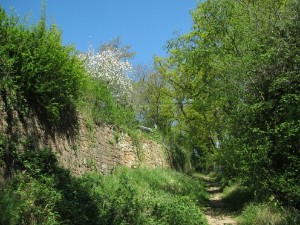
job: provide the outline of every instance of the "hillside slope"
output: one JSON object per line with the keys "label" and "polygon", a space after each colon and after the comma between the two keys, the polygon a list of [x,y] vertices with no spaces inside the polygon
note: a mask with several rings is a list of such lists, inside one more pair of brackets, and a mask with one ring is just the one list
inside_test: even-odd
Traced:
{"label": "hillside slope", "polygon": [[0,101],[0,133],[9,140],[18,144],[18,149],[25,149],[27,145],[32,146],[36,149],[49,148],[54,151],[61,165],[65,168],[71,169],[73,175],[80,175],[86,172],[94,171],[106,174],[110,172],[117,166],[122,165],[132,167],[142,164],[149,167],[160,167],[164,168],[169,167],[169,165],[165,150],[162,146],[155,142],[144,138],[140,139],[139,147],[133,144],[132,138],[123,132],[111,126],[103,125],[97,125],[90,123],[80,114],[77,117],[77,125],[70,129],[55,130],[49,128],[44,124],[33,114],[28,114],[25,119],[19,112],[15,111],[8,113],[5,109],[5,104]]}

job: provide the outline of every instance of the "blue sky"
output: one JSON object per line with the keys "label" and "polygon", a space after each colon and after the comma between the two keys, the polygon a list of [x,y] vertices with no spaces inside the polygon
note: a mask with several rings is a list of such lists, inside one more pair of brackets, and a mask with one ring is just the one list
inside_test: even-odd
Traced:
{"label": "blue sky", "polygon": [[[123,44],[132,46],[132,50],[137,53],[133,61],[134,64],[147,64],[151,62],[153,55],[164,56],[166,53],[164,46],[168,40],[175,37],[174,32],[185,33],[189,32],[192,26],[192,19],[189,12],[195,8],[197,0],[47,0],[47,21],[56,23],[63,30],[63,40],[65,44],[74,44],[76,48],[81,51],[86,51],[90,43],[96,48],[102,44],[120,36]],[[12,6],[18,15],[22,16],[30,13],[32,21],[38,21],[41,13],[41,0],[1,0],[0,5],[10,14],[10,6]]]}

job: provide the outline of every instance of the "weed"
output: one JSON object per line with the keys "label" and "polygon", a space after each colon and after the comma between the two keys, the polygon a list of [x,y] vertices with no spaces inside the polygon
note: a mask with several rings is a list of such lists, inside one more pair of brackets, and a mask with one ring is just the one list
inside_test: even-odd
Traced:
{"label": "weed", "polygon": [[86,164],[88,168],[92,168],[92,169],[96,170],[96,163],[95,159],[91,158],[87,159],[87,160]]}
{"label": "weed", "polygon": [[72,144],[70,147],[72,151],[73,150],[76,154],[78,152],[79,148],[80,145],[78,143],[74,143],[76,144]]}
{"label": "weed", "polygon": [[139,160],[141,161],[143,160],[142,143],[142,133],[138,130],[128,129],[130,130],[127,130],[128,133],[131,138],[133,144],[136,148],[137,155]]}
{"label": "weed", "polygon": [[201,181],[193,179],[187,176],[170,170],[140,168],[132,170],[127,168],[118,168],[111,174],[103,177],[96,174],[87,174],[83,179],[83,185],[87,187],[93,187],[89,190],[93,193],[95,199],[102,200],[98,202],[101,209],[100,216],[103,224],[206,224],[205,219],[199,211],[197,200],[204,198],[204,187]]}
{"label": "weed", "polygon": [[113,133],[115,140],[115,141],[117,144],[120,140],[121,135],[120,134],[119,132],[115,132]]}
{"label": "weed", "polygon": [[251,224],[260,225],[295,225],[299,224],[300,220],[300,217],[298,212],[297,211],[287,210],[273,205],[269,203],[255,204],[252,203],[247,206],[244,210],[239,218],[240,224],[243,225],[253,225]]}

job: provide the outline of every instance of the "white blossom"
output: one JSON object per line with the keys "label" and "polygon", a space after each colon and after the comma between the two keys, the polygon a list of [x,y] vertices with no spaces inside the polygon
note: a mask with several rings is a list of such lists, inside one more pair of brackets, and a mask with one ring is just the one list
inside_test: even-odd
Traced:
{"label": "white blossom", "polygon": [[82,54],[78,56],[85,61],[86,70],[90,73],[92,77],[103,80],[108,85],[111,90],[114,97],[122,104],[127,104],[131,102],[132,96],[132,82],[129,76],[132,71],[132,64],[127,60],[122,60],[122,53],[119,49],[115,48],[111,49],[107,49],[99,52],[95,52],[91,47],[87,54]]}

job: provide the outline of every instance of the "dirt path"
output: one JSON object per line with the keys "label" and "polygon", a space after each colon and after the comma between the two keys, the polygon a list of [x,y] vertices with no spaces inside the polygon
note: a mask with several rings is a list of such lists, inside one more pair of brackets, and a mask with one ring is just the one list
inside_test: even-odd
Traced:
{"label": "dirt path", "polygon": [[207,187],[207,191],[210,195],[208,207],[204,208],[204,213],[208,222],[209,225],[236,225],[238,224],[236,220],[235,221],[234,216],[232,212],[231,213],[228,206],[223,200],[222,202],[220,185],[210,177],[203,177],[206,182]]}

